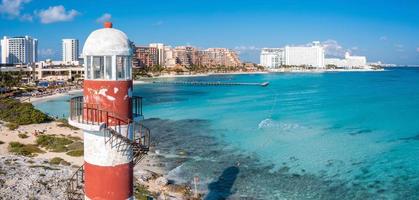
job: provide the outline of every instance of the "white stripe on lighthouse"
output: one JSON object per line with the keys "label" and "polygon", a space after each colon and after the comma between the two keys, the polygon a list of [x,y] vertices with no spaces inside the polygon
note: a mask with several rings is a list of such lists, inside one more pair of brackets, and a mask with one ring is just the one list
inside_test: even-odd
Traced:
{"label": "white stripe on lighthouse", "polygon": [[112,166],[130,163],[132,159],[132,150],[126,142],[114,137],[111,139],[107,136],[103,136],[103,131],[95,132],[97,131],[84,131],[84,160],[89,163],[94,165],[101,166]]}

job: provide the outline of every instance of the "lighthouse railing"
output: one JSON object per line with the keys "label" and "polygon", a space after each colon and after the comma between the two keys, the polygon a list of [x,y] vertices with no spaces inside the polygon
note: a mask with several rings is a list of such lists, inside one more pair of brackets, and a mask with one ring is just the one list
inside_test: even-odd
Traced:
{"label": "lighthouse railing", "polygon": [[[145,153],[149,150],[150,144],[150,130],[142,124],[131,119],[122,117],[115,113],[101,109],[97,104],[93,104],[85,103],[82,96],[74,97],[70,100],[70,119],[78,122],[83,124],[98,125],[104,124],[105,128],[112,129],[111,132],[116,134],[124,140],[132,145],[135,150],[136,148],[139,152],[134,153]],[[133,108],[134,106],[133,113],[134,116],[142,115],[142,97],[135,96],[132,98]],[[127,127],[132,126],[132,137],[130,137],[130,131]]]}

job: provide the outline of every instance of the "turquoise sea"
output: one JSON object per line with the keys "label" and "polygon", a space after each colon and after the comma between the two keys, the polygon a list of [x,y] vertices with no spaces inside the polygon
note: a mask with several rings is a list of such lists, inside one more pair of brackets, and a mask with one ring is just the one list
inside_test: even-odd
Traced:
{"label": "turquoise sea", "polygon": [[[281,73],[246,75],[226,75],[167,79],[181,81],[270,82],[269,87],[245,86],[202,86],[141,84],[135,86],[134,93],[144,97],[144,106],[145,124],[151,129],[156,147],[164,158],[166,168],[170,171],[168,176],[176,182],[185,182],[190,183],[194,176],[200,176],[199,188],[207,194],[205,199],[390,199],[419,199],[419,68],[393,68],[380,72],[308,73]],[[36,103],[36,107],[55,116],[66,116],[68,112],[68,96]]]}

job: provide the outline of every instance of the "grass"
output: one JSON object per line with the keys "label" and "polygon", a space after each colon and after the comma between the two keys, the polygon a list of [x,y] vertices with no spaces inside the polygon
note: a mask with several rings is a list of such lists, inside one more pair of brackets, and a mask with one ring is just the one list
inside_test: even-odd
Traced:
{"label": "grass", "polygon": [[75,157],[79,157],[84,155],[84,151],[83,149],[79,149],[77,150],[73,150],[66,153],[67,155]]}
{"label": "grass", "polygon": [[10,142],[8,148],[9,152],[13,153],[17,155],[21,155],[25,156],[32,157],[39,153],[46,153],[40,149],[35,145],[31,144],[24,144],[17,142]]}
{"label": "grass", "polygon": [[43,165],[32,165],[28,167],[33,168],[43,168],[45,170],[61,170],[59,169]]}
{"label": "grass", "polygon": [[5,126],[9,128],[9,130],[15,130],[20,126],[18,124],[14,123],[7,123]]}
{"label": "grass", "polygon": [[49,163],[52,165],[58,165],[65,159],[63,159],[59,157],[55,157],[51,159],[50,158]]}
{"label": "grass", "polygon": [[0,112],[0,120],[2,120],[10,123],[17,124],[15,125],[10,125],[12,128],[17,125],[38,124],[39,123],[48,122],[52,120],[49,116],[43,113],[37,109],[30,103],[22,103],[17,100],[10,98],[0,98],[0,110],[3,112]]}
{"label": "grass", "polygon": [[38,136],[36,141],[37,145],[38,145],[52,151],[53,152],[67,152],[68,150],[67,145],[68,145],[74,142],[72,140],[65,137],[61,137],[54,135],[42,135]]}
{"label": "grass", "polygon": [[135,184],[134,189],[134,195],[135,199],[140,200],[148,200],[147,196],[151,196],[150,192],[147,189],[144,185],[139,184]]}
{"label": "grass", "polygon": [[29,137],[27,134],[23,133],[19,133],[18,136],[19,138],[24,139]]}
{"label": "grass", "polygon": [[60,123],[56,126],[62,127],[66,127],[69,128],[73,130],[79,130],[79,128],[73,126],[68,123],[68,120],[64,119],[59,119],[55,121],[59,122]]}

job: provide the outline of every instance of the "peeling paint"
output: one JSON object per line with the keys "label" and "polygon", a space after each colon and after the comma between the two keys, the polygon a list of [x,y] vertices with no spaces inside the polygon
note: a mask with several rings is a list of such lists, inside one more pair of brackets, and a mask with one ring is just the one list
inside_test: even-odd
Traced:
{"label": "peeling paint", "polygon": [[115,95],[119,90],[119,89],[115,87],[114,90]]}

